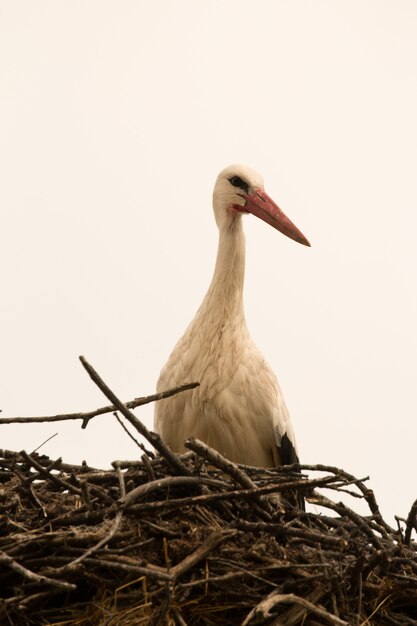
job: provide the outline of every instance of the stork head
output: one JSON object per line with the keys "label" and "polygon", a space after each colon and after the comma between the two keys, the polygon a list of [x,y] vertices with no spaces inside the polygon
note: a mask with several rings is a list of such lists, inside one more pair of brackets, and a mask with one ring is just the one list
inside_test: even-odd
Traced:
{"label": "stork head", "polygon": [[242,165],[231,165],[220,172],[216,181],[213,193],[213,205],[216,221],[220,230],[231,228],[240,218],[243,213],[251,213],[261,219],[292,239],[306,246],[310,246],[309,242],[301,232],[289,219],[265,192],[262,176],[249,167]]}

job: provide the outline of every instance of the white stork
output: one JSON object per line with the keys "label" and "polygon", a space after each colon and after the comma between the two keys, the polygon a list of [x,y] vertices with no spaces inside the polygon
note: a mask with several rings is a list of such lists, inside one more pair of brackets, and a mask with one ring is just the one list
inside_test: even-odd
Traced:
{"label": "white stork", "polygon": [[245,240],[242,225],[242,215],[250,212],[292,239],[306,246],[311,244],[265,192],[262,177],[250,168],[242,165],[232,165],[220,172],[213,191],[213,208],[219,231],[218,253],[213,277],[206,295],[195,317],[175,347],[161,372],[156,389],[160,391],[191,381],[199,381],[200,387],[157,402],[155,406],[154,428],[175,452],[184,452],[183,441],[191,436],[200,439],[234,462],[253,466],[268,467],[298,462],[296,443],[287,408],[275,375],[252,340],[245,321],[243,302],[243,291],[245,260]]}

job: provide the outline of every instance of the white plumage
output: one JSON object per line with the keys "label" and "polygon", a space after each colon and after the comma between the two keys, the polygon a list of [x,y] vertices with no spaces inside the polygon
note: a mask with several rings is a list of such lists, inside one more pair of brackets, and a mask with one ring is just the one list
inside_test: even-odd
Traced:
{"label": "white plumage", "polygon": [[183,441],[190,436],[200,439],[233,461],[248,465],[269,467],[298,461],[294,434],[283,396],[275,376],[251,338],[245,320],[243,302],[243,292],[245,261],[245,240],[242,225],[242,213],[252,213],[303,245],[310,245],[307,240],[264,191],[262,176],[245,166],[233,164],[219,174],[213,191],[213,208],[219,231],[219,242],[215,270],[209,289],[195,317],[175,347],[160,375],[156,390],[161,391],[189,381],[199,381],[199,387],[156,403],[154,423],[155,429],[173,450],[179,452],[184,450]]}

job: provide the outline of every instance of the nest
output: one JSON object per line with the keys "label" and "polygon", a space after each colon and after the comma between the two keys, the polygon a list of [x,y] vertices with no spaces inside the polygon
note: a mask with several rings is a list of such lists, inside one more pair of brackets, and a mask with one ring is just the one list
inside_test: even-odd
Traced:
{"label": "nest", "polygon": [[[158,449],[158,456],[138,442],[142,449],[139,461],[114,461],[111,471],[73,465],[36,453],[0,451],[0,624],[20,625],[113,626],[153,625],[204,626],[272,624],[276,626],[305,625],[417,625],[417,551],[411,534],[416,528],[417,500],[406,519],[394,529],[383,519],[372,491],[365,482],[335,467],[298,465],[268,469],[235,465],[204,444],[194,439],[187,440],[188,453],[175,455],[131,413],[127,405],[143,404],[148,398],[123,405],[87,364],[91,376],[114,404],[87,414],[76,414],[86,425],[93,416],[115,408]],[[360,515],[344,501],[360,498],[368,505],[368,515]],[[315,506],[313,513],[297,504],[303,499]],[[51,421],[70,417],[56,415]],[[31,418],[7,418],[16,421]]]}

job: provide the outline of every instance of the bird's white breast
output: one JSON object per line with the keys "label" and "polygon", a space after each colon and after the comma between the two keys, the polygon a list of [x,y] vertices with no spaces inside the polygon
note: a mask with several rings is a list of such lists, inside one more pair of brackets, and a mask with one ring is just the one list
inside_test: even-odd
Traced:
{"label": "bird's white breast", "polygon": [[155,427],[167,444],[175,451],[184,451],[183,443],[186,438],[192,436],[200,439],[233,461],[244,464],[269,467],[280,463],[273,429],[280,425],[279,431],[287,431],[288,413],[280,390],[274,374],[249,336],[245,323],[240,320],[228,327],[199,325],[198,317],[177,344],[160,376],[157,387],[162,390],[190,381],[200,382],[200,387],[158,402],[155,413]]}

